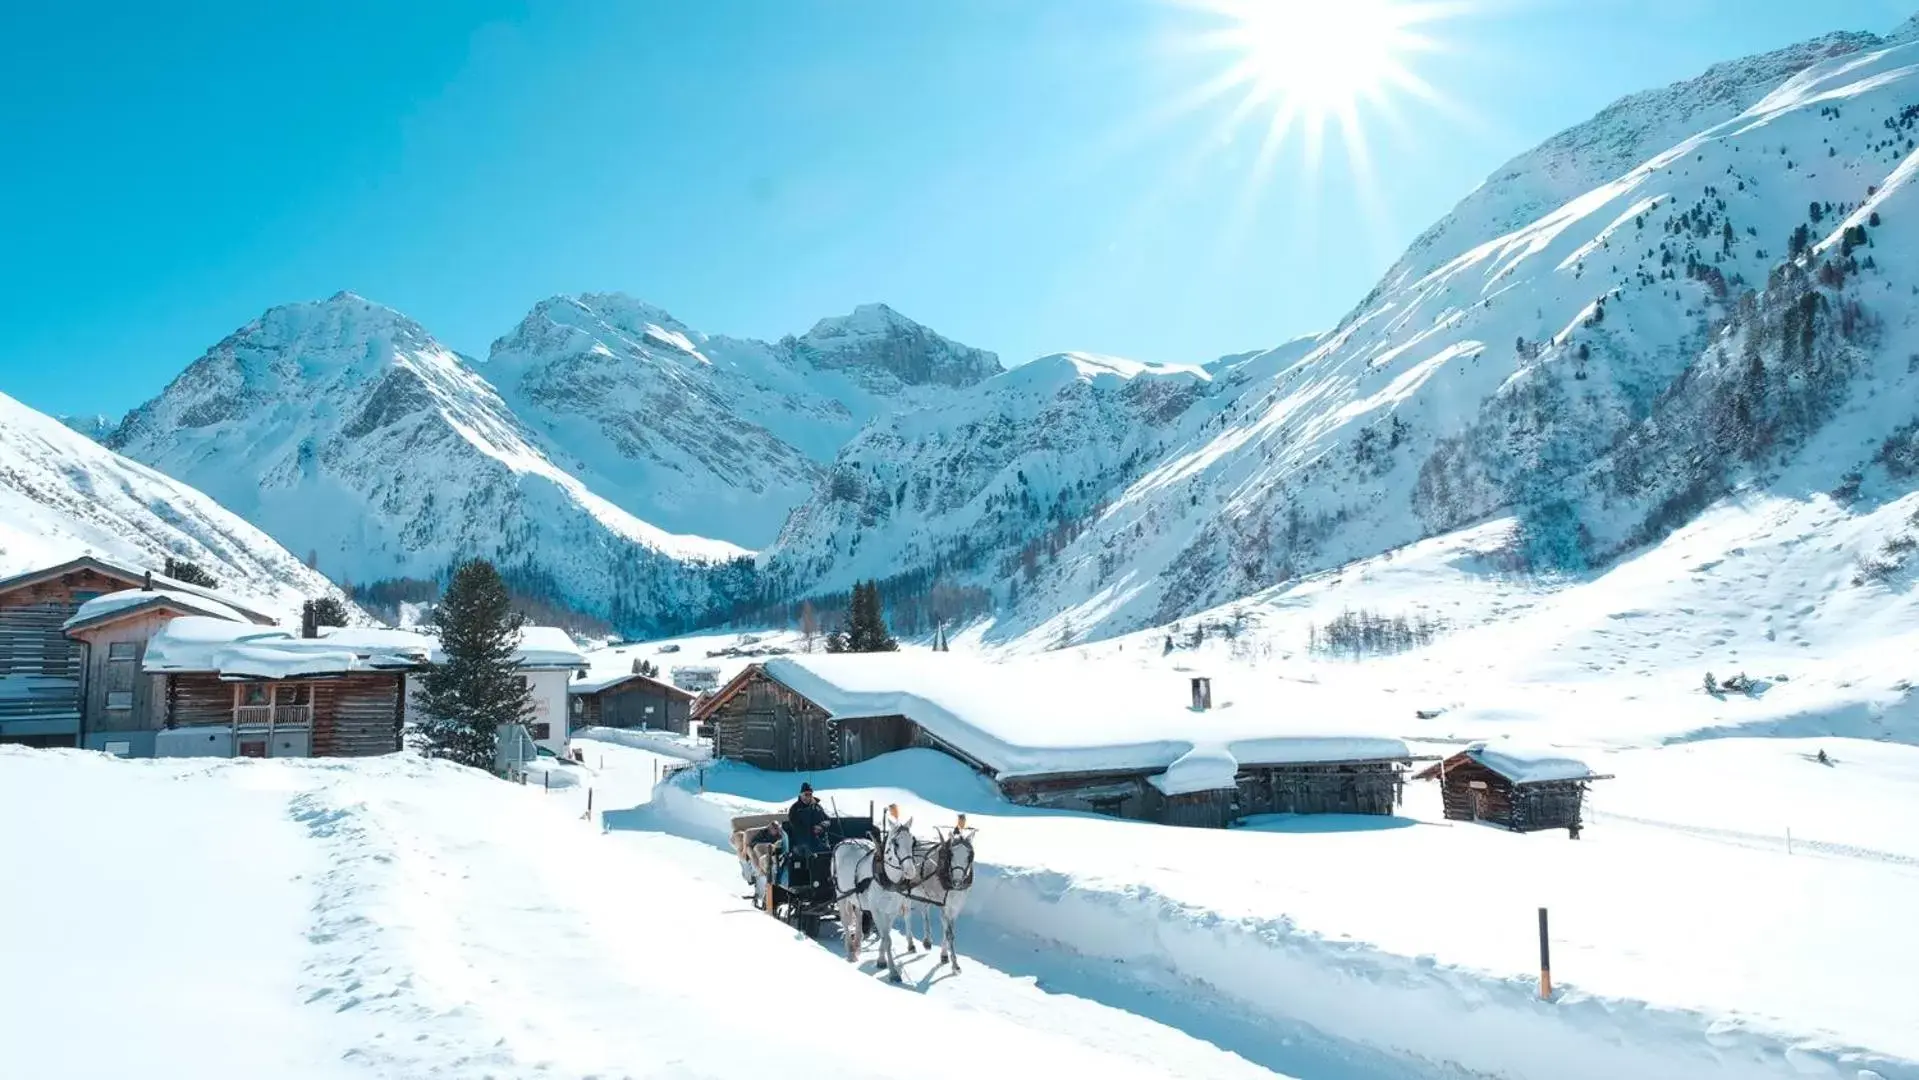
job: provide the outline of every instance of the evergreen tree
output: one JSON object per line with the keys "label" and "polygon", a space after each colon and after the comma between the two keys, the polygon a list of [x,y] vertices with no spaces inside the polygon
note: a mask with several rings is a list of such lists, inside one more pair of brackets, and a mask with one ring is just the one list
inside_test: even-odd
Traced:
{"label": "evergreen tree", "polygon": [[423,677],[419,702],[423,718],[418,733],[428,756],[443,757],[467,766],[492,769],[499,725],[524,722],[532,713],[531,690],[513,661],[519,643],[522,617],[513,611],[505,583],[491,563],[477,559],[458,566],[437,609],[442,660],[432,665]]}
{"label": "evergreen tree", "polygon": [[348,612],[339,599],[331,596],[324,596],[308,602],[310,606],[315,626],[344,627],[348,625]]}
{"label": "evergreen tree", "polygon": [[185,560],[177,560],[169,556],[165,559],[162,573],[166,576],[188,584],[208,588],[217,588],[220,584],[213,576],[195,563]]}
{"label": "evergreen tree", "polygon": [[852,596],[850,624],[845,652],[884,652],[897,650],[898,644],[891,636],[884,619],[877,580],[854,585]]}

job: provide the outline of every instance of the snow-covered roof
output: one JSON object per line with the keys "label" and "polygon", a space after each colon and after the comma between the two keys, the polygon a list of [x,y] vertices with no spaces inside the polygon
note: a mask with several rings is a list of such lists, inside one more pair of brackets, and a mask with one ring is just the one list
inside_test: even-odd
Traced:
{"label": "snow-covered roof", "polygon": [[593,672],[588,677],[576,679],[568,684],[568,692],[574,694],[588,694],[595,693],[636,680],[650,684],[660,690],[689,700],[697,696],[657,677],[631,672],[623,673]]}
{"label": "snow-covered roof", "polygon": [[184,616],[169,623],[149,642],[143,666],[149,672],[212,672],[226,678],[276,678],[417,669],[425,664],[433,640],[413,632],[362,628],[342,628],[322,637],[302,638],[287,630],[266,628],[201,616]]}
{"label": "snow-covered roof", "polygon": [[1469,757],[1516,784],[1550,781],[1594,778],[1595,774],[1585,762],[1564,755],[1551,749],[1531,746],[1505,739],[1494,742],[1473,744],[1465,752]]}
{"label": "snow-covered roof", "polygon": [[252,622],[237,609],[202,595],[169,589],[130,589],[102,595],[84,602],[64,625],[64,629],[69,631],[115,618],[143,609],[164,607],[253,626]]}
{"label": "snow-covered roof", "polygon": [[1147,778],[1157,789],[1168,796],[1234,788],[1239,767],[1237,759],[1222,748],[1206,746],[1196,746],[1171,763],[1164,772]]}
{"label": "snow-covered roof", "polygon": [[520,667],[566,669],[577,668],[586,664],[586,656],[566,631],[557,627],[529,625],[522,627],[519,645],[515,655],[516,662]]}
{"label": "snow-covered roof", "polygon": [[247,607],[238,599],[220,591],[193,584],[127,563],[93,554],[86,554],[59,564],[43,567],[0,579],[0,592],[60,576],[78,569],[88,569],[131,583],[145,584],[149,579],[157,590],[194,596],[220,604],[244,618],[262,625],[272,625],[275,621],[273,617]]}
{"label": "snow-covered roof", "polygon": [[[1112,771],[1158,772],[1183,760],[1187,763],[1163,782],[1185,792],[1196,781],[1226,788],[1239,767],[1276,764],[1404,759],[1411,753],[1398,738],[1340,734],[1331,720],[1352,714],[1353,703],[1316,694],[1309,689],[1194,712],[1186,679],[1174,673],[1105,665],[1080,675],[1069,662],[1026,660],[992,663],[957,653],[900,652],[857,655],[799,655],[771,658],[763,664],[766,673],[828,711],[834,718],[903,715],[954,749],[1003,776]],[[1229,695],[1216,685],[1215,699],[1225,703]]]}

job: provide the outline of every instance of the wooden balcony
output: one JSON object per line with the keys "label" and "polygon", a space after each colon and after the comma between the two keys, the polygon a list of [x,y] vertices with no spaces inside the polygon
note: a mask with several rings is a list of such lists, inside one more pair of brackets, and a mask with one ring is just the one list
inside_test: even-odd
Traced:
{"label": "wooden balcony", "polygon": [[234,706],[232,726],[237,730],[258,731],[269,731],[286,728],[310,728],[314,714],[311,705],[289,705],[274,705]]}

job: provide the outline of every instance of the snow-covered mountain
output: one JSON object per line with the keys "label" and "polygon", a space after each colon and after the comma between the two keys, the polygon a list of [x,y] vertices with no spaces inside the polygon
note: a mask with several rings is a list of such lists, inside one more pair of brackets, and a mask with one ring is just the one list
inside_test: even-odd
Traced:
{"label": "snow-covered mountain", "polygon": [[[1909,452],[1919,380],[1911,298],[1919,284],[1919,196],[1909,184],[1919,165],[1919,43],[1850,35],[1715,69],[1707,78],[1625,102],[1519,161],[1565,177],[1558,148],[1665,140],[1667,115],[1703,117],[1704,127],[1508,232],[1477,227],[1525,216],[1551,179],[1512,180],[1466,200],[1460,224],[1443,224],[1311,353],[1244,397],[1223,427],[1171,454],[1086,526],[1008,629],[1066,609],[1104,632],[1164,621],[1311,570],[1334,566],[1495,515],[1520,515],[1512,563],[1539,569],[1581,569],[1656,537],[1742,485],[1782,485],[1882,497],[1912,486]],[[1119,583],[1104,571],[1115,559],[1132,573]]]}
{"label": "snow-covered mountain", "polygon": [[847,316],[823,320],[806,334],[772,343],[700,334],[658,308],[616,293],[544,300],[510,333],[494,343],[484,371],[514,413],[552,449],[553,457],[598,494],[662,527],[758,547],[772,540],[787,512],[811,493],[825,464],[868,421],[886,411],[934,402],[1001,370],[996,355],[949,341],[883,305],[864,305]]}
{"label": "snow-covered mountain", "polygon": [[338,581],[436,577],[460,556],[487,555],[528,589],[566,598],[584,610],[637,626],[713,603],[710,567],[746,554],[727,542],[669,533],[613,505],[553,460],[481,375],[410,319],[350,293],[274,308],[215,346],[174,380],[160,396],[132,412],[110,440],[112,447],[206,491],[294,550],[313,553],[320,569]]}
{"label": "snow-covered mountain", "polygon": [[0,578],[92,554],[132,565],[159,568],[169,556],[194,562],[213,574],[224,591],[284,618],[297,618],[302,600],[343,594],[262,532],[197,490],[111,452],[57,420],[0,393]]}
{"label": "snow-covered mountain", "polygon": [[[1160,623],[1314,572],[1499,515],[1520,518],[1506,565],[1550,572],[1604,564],[1746,486],[1791,487],[1877,501],[1909,490],[1918,474],[1919,376],[1911,297],[1919,294],[1912,174],[1919,169],[1919,38],[1911,24],[1890,38],[1848,33],[1714,68],[1699,79],[1628,98],[1510,163],[1427,232],[1332,333],[1210,366],[1213,381],[1166,433],[1169,450],[1136,477],[1077,505],[1022,581],[991,634],[1093,637]],[[966,469],[942,428],[889,430],[885,422],[869,434],[885,457],[863,451],[788,525],[773,560],[883,577],[921,567],[926,536],[965,538],[979,511],[963,502],[945,517],[888,523],[885,497]],[[1008,547],[973,555],[976,565],[1004,565]],[[875,544],[871,529],[890,527],[906,534]],[[855,523],[864,555],[849,560]]]}
{"label": "snow-covered mountain", "polygon": [[1034,567],[1037,550],[1065,543],[1067,529],[1189,433],[1183,429],[1212,380],[1201,368],[1158,366],[1088,354],[1057,354],[1006,371],[934,406],[890,413],[869,425],[840,451],[812,498],[793,512],[769,554],[769,570],[780,592],[843,588],[856,579],[921,572],[997,580]]}

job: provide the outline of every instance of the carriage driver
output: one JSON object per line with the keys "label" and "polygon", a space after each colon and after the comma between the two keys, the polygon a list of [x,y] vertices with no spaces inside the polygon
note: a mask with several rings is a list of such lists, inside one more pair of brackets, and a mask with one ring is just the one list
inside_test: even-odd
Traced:
{"label": "carriage driver", "polygon": [[797,853],[822,852],[827,849],[826,838],[828,815],[816,798],[810,783],[802,783],[797,800],[790,807],[787,819],[788,840],[792,851]]}

